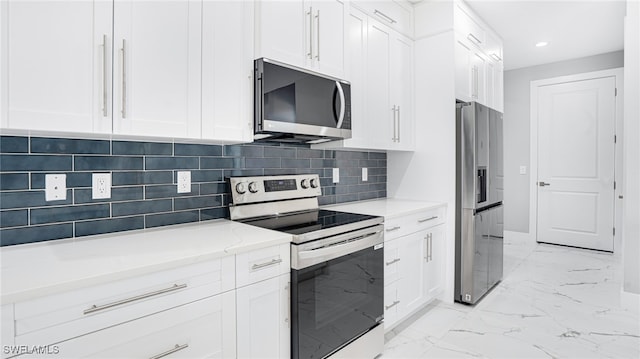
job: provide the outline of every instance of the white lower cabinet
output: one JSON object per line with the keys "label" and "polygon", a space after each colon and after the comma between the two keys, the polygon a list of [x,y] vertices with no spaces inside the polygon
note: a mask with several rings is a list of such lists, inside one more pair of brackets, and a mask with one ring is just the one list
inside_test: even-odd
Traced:
{"label": "white lower cabinet", "polygon": [[256,283],[237,289],[237,358],[284,358],[289,357],[290,349],[290,321],[289,312],[290,274],[286,274]]}

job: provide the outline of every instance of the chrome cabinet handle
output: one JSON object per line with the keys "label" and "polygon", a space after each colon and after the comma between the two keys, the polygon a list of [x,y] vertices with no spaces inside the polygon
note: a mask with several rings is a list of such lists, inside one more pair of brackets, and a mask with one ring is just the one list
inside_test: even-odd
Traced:
{"label": "chrome cabinet handle", "polygon": [[546,183],[541,181],[540,183],[539,181],[539,186],[542,187],[546,186],[550,186],[550,183]]}
{"label": "chrome cabinet handle", "polygon": [[265,263],[257,264],[253,264],[251,269],[254,270],[262,269],[270,266],[278,264],[282,262],[282,259],[278,258],[280,259],[273,259],[270,261]]}
{"label": "chrome cabinet handle", "polygon": [[400,105],[396,106],[397,118],[397,137],[396,137],[398,144],[401,140],[400,139],[400,124],[401,122]]}
{"label": "chrome cabinet handle", "polygon": [[398,262],[402,259],[399,258],[397,258],[389,262],[386,262],[387,267],[388,266]]}
{"label": "chrome cabinet handle", "polygon": [[388,21],[389,23],[393,24],[397,22],[397,21],[392,18],[391,17],[376,9],[374,9],[374,14],[376,14]]}
{"label": "chrome cabinet handle", "polygon": [[307,58],[312,59],[313,57],[313,20],[312,7],[310,7],[308,12],[307,14],[309,17],[309,50],[307,54]]}
{"label": "chrome cabinet handle", "polygon": [[185,349],[189,347],[190,346],[186,343],[182,345],[180,345],[176,344],[175,347],[162,353],[156,355],[149,358],[150,359],[159,359],[167,356],[174,353]]}
{"label": "chrome cabinet handle", "polygon": [[103,117],[107,117],[107,58],[107,49],[106,47],[107,35],[103,33],[102,45],[100,46],[102,50],[102,66],[101,70],[102,74],[102,109]]}
{"label": "chrome cabinet handle", "polygon": [[402,227],[398,226],[397,226],[390,228],[384,230],[387,232],[396,231],[394,230],[398,230]]}
{"label": "chrome cabinet handle", "polygon": [[419,219],[418,222],[421,223],[422,223],[433,220],[438,218],[438,216],[434,216],[427,218],[423,219]]}
{"label": "chrome cabinet handle", "polygon": [[492,53],[491,56],[494,59],[499,62],[500,61],[503,59],[498,55],[496,53]]}
{"label": "chrome cabinet handle", "polygon": [[336,128],[341,128],[344,119],[346,106],[344,91],[339,81],[336,81],[336,85],[338,92],[340,100],[340,109],[339,116]]}
{"label": "chrome cabinet handle", "polygon": [[291,309],[291,293],[290,295],[291,287],[291,282],[288,282],[286,288],[287,292],[287,296],[286,300],[287,304],[287,311],[285,321],[287,322],[288,326],[289,329],[291,325],[290,317]]}
{"label": "chrome cabinet handle", "polygon": [[392,140],[393,142],[397,142],[397,122],[396,105],[394,105],[392,109],[393,115],[393,135]]}
{"label": "chrome cabinet handle", "polygon": [[470,32],[467,36],[467,40],[468,39],[473,42],[477,45],[481,44],[482,42],[475,36],[471,33]]}
{"label": "chrome cabinet handle", "polygon": [[98,306],[94,305],[84,311],[83,314],[89,314],[111,308],[133,302],[152,297],[186,288],[188,284],[174,284],[173,286],[163,289],[143,294],[129,298]]}
{"label": "chrome cabinet handle", "polygon": [[429,261],[432,261],[433,249],[433,237],[431,232],[429,235]]}
{"label": "chrome cabinet handle", "polygon": [[385,306],[386,310],[388,310],[393,307],[399,304],[401,302],[399,301],[394,301],[391,305]]}
{"label": "chrome cabinet handle", "polygon": [[125,64],[126,56],[126,40],[124,39],[122,40],[121,57],[121,69],[122,67],[121,76],[121,114],[123,119],[126,118],[126,62]]}
{"label": "chrome cabinet handle", "polygon": [[317,61],[320,61],[320,12],[318,9],[316,17],[316,56]]}

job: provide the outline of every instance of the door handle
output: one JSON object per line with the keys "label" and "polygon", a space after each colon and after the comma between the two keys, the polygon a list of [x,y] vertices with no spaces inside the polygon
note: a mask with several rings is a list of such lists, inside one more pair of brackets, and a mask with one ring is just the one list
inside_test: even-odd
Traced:
{"label": "door handle", "polygon": [[542,187],[546,186],[550,186],[550,183],[546,183],[541,181],[537,183],[540,185],[538,186]]}
{"label": "door handle", "polygon": [[340,129],[343,123],[345,115],[346,104],[344,91],[339,81],[336,81],[336,85],[338,92],[340,100],[340,110],[338,120],[336,127],[336,128]]}

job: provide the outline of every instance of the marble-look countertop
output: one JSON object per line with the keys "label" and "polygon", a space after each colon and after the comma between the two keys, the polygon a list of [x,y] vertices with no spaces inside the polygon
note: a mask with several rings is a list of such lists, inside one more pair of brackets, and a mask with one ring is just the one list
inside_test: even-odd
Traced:
{"label": "marble-look countertop", "polygon": [[389,219],[408,215],[443,206],[447,203],[408,200],[389,198],[383,199],[378,199],[325,206],[324,208],[338,211],[351,212],[370,215],[381,216],[385,217],[385,219]]}
{"label": "marble-look countertop", "polygon": [[1,272],[0,303],[6,304],[144,274],[252,250],[290,242],[292,238],[287,234],[223,219],[165,227],[28,244],[0,248]]}

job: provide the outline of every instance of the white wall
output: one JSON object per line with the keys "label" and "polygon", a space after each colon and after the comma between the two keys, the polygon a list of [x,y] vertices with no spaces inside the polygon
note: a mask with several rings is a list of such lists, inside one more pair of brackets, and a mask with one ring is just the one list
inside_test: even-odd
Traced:
{"label": "white wall", "polygon": [[[504,202],[509,209],[504,215],[505,231],[529,232],[529,194],[532,183],[530,177],[530,118],[530,81],[621,67],[623,66],[623,51],[618,51],[584,58],[506,71],[504,77],[504,163],[505,179]],[[519,175],[520,166],[527,166],[527,175]]]}
{"label": "white wall", "polygon": [[[454,284],[455,222],[454,206],[455,202],[455,106],[453,53],[454,37],[452,30],[438,35],[415,41],[415,90],[416,148],[415,152],[388,152],[387,171],[387,196],[396,198],[444,202],[448,204],[446,231],[445,291],[443,299],[447,301],[453,301]],[[432,56],[436,51],[439,56]]]}
{"label": "white wall", "polygon": [[623,203],[624,222],[623,227],[623,259],[624,267],[623,288],[625,292],[636,294],[636,311],[638,301],[637,297],[640,293],[640,142],[640,28],[640,2],[634,1],[627,1],[627,16],[625,21],[624,90],[625,97],[624,112],[624,173],[625,181],[623,189],[624,196]]}

